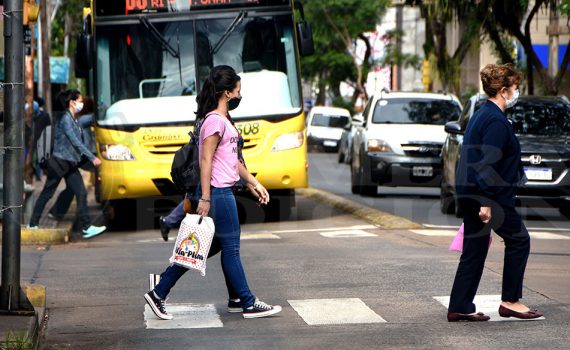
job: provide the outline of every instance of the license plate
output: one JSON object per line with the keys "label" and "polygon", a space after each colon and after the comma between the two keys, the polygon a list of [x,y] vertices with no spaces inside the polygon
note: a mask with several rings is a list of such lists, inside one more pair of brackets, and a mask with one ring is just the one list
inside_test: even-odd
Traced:
{"label": "license plate", "polygon": [[327,140],[323,142],[323,145],[327,147],[336,147],[338,143],[336,142],[338,141],[333,141]]}
{"label": "license plate", "polygon": [[542,180],[551,181],[553,177],[552,173],[552,169],[548,168],[524,168],[525,173],[527,178],[530,180]]}
{"label": "license plate", "polygon": [[412,169],[412,175],[414,176],[425,177],[429,177],[433,176],[433,167],[429,166],[414,166]]}

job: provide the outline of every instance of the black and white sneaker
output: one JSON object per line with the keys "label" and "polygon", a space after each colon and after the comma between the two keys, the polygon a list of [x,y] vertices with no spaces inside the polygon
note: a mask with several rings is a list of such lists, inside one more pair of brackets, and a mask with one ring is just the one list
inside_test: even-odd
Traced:
{"label": "black and white sneaker", "polygon": [[281,306],[277,305],[273,306],[265,303],[256,298],[256,299],[253,305],[247,308],[242,310],[243,317],[247,319],[252,318],[257,318],[270,316],[278,313],[282,310]]}
{"label": "black and white sneaker", "polygon": [[155,296],[152,290],[143,295],[146,301],[156,316],[161,319],[165,320],[169,320],[173,319],[173,316],[167,313],[165,307],[165,300],[159,298]]}
{"label": "black and white sneaker", "polygon": [[239,298],[237,299],[229,299],[228,302],[228,310],[227,308],[228,313],[235,313],[242,312],[243,310],[240,303],[240,299]]}
{"label": "black and white sneaker", "polygon": [[165,217],[164,216],[160,216],[159,221],[160,230],[162,237],[164,241],[168,241],[168,239],[170,228],[166,223],[165,221]]}

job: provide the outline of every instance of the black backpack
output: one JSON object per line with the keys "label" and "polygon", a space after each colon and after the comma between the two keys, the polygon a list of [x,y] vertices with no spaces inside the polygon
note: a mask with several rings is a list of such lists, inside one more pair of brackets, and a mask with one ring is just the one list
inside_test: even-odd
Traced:
{"label": "black backpack", "polygon": [[171,168],[171,177],[173,182],[179,191],[185,193],[193,193],[198,185],[200,181],[199,155],[198,146],[198,135],[196,135],[191,131],[190,133],[189,131],[190,139],[188,143],[175,152]]}
{"label": "black backpack", "polygon": [[53,147],[54,135],[52,132],[52,126],[48,124],[43,130],[37,140],[36,147],[36,151],[38,164],[41,169],[47,169],[47,164],[52,155],[53,151]]}

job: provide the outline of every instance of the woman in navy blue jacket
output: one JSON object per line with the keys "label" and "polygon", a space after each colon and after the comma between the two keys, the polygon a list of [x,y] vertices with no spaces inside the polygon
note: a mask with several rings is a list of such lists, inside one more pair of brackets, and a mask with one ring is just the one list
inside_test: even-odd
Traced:
{"label": "woman in navy blue jacket", "polygon": [[456,186],[459,204],[464,214],[464,236],[463,249],[452,290],[447,318],[449,322],[462,321],[489,321],[489,316],[477,312],[473,302],[482,275],[489,246],[489,237],[492,229],[503,238],[505,245],[505,252],[502,287],[502,300],[499,310],[500,316],[527,319],[543,316],[538,311],[530,309],[519,301],[522,296],[523,279],[530,249],[530,240],[528,232],[520,216],[515,208],[516,187],[526,180],[521,162],[521,149],[513,128],[503,112],[514,105],[519,95],[518,86],[522,80],[522,74],[512,65],[497,65],[489,64],[480,71],[483,88],[489,99],[472,117],[466,129],[456,179]]}

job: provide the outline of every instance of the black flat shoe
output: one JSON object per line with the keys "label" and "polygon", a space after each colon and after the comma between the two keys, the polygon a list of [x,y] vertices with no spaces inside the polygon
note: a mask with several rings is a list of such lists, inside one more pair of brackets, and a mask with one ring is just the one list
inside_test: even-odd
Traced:
{"label": "black flat shoe", "polygon": [[511,317],[522,319],[533,319],[538,318],[543,316],[544,315],[540,312],[536,310],[530,310],[526,312],[523,313],[512,310],[501,305],[498,311],[500,316],[508,318]]}
{"label": "black flat shoe", "polygon": [[462,322],[460,321],[469,322],[482,322],[487,321],[491,318],[481,312],[470,314],[464,314],[452,312],[448,312],[447,316],[448,322]]}
{"label": "black flat shoe", "polygon": [[159,223],[160,229],[161,234],[164,241],[168,241],[168,237],[170,229],[166,223],[164,221],[165,218],[162,215],[159,219]]}

